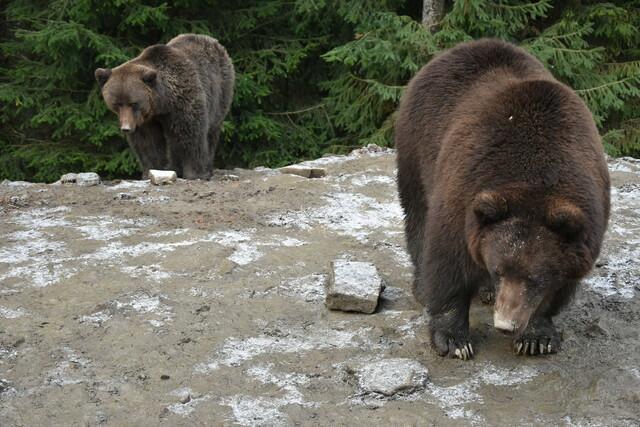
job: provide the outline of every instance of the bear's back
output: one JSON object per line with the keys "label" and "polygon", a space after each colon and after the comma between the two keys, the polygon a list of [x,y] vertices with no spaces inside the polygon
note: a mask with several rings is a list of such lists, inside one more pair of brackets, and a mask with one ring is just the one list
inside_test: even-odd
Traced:
{"label": "bear's back", "polygon": [[209,36],[194,34],[181,34],[168,42],[167,46],[181,53],[194,64],[203,88],[207,94],[208,109],[213,115],[212,122],[216,123],[221,122],[230,107],[233,95],[233,88],[235,80],[235,74],[232,62],[225,48],[215,39]]}
{"label": "bear's back", "polygon": [[441,138],[451,124],[452,114],[460,102],[464,102],[472,87],[487,74],[499,70],[520,78],[533,77],[552,78],[541,63],[523,50],[499,40],[485,39],[461,44],[436,57],[421,69],[411,81],[400,106],[396,129],[400,130],[401,137],[396,142],[402,144],[420,143],[434,145],[433,149],[438,149]]}

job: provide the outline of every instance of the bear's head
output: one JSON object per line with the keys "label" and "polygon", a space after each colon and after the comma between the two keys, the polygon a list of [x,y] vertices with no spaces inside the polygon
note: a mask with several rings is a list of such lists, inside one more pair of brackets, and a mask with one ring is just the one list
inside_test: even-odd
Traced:
{"label": "bear's head", "polygon": [[476,195],[467,213],[466,228],[468,249],[475,263],[487,271],[495,288],[494,326],[501,330],[518,332],[524,329],[534,313],[545,314],[568,297],[580,279],[587,275],[593,264],[595,256],[589,249],[589,239],[586,215],[577,205],[563,197],[545,197],[541,200],[535,200],[517,192],[482,191]]}
{"label": "bear's head", "polygon": [[138,64],[126,63],[113,69],[98,68],[95,72],[95,77],[100,86],[102,95],[109,109],[118,115],[121,131],[126,133],[133,132],[146,121],[154,115],[154,93],[157,83],[157,71],[149,67]]}

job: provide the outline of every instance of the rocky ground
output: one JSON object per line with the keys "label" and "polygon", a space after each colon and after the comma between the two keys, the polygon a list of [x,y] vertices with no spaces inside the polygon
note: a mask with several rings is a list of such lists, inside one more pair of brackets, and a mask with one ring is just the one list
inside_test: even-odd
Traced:
{"label": "rocky ground", "polygon": [[[621,159],[610,163],[614,188],[612,221],[598,267],[581,288],[573,305],[556,320],[563,330],[563,352],[549,357],[525,357],[512,354],[509,338],[493,330],[490,307],[475,304],[470,318],[477,357],[469,362],[439,358],[429,349],[425,316],[410,294],[412,272],[404,247],[401,212],[396,196],[393,151],[360,150],[349,156],[323,158],[306,165],[325,169],[327,176],[311,179],[265,169],[218,172],[211,182],[183,181],[157,188],[144,181],[126,181],[86,187],[75,184],[49,185],[6,182],[0,185],[0,426],[151,425],[511,425],[637,426],[640,413],[640,163]],[[323,304],[331,260],[371,261],[386,284],[379,306],[372,315],[329,311]]]}

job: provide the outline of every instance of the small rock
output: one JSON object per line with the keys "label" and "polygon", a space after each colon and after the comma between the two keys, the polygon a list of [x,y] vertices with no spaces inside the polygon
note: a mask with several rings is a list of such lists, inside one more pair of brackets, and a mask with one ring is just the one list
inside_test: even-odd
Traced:
{"label": "small rock", "polygon": [[69,173],[62,175],[58,182],[59,183],[63,184],[72,183],[76,183],[78,175],[79,174],[72,173]]}
{"label": "small rock", "polygon": [[359,386],[364,392],[371,393],[379,393],[387,396],[391,396],[400,392],[409,393],[423,389],[425,387],[428,376],[428,369],[418,362],[414,360],[403,358],[396,358],[392,359],[387,359],[365,365],[359,370],[358,374]]}
{"label": "small rock", "polygon": [[175,182],[177,179],[177,175],[175,171],[156,170],[150,169],[149,174],[150,182],[155,185],[161,185]]}
{"label": "small rock", "polygon": [[188,403],[191,399],[191,396],[189,391],[187,390],[181,391],[178,397],[180,403],[184,404]]}
{"label": "small rock", "polygon": [[101,182],[100,176],[96,173],[92,172],[88,172],[82,173],[77,174],[76,181],[77,185],[82,186],[92,186],[99,185]]}
{"label": "small rock", "polygon": [[230,174],[226,174],[224,175],[223,175],[219,178],[223,181],[239,181],[240,177],[238,175]]}
{"label": "small rock", "polygon": [[320,178],[326,176],[326,171],[322,168],[315,168],[296,166],[289,166],[278,169],[282,174],[291,174],[301,176],[307,178]]}
{"label": "small rock", "polygon": [[161,380],[166,380],[170,379],[170,376],[166,374],[162,374],[160,377]]}
{"label": "small rock", "polygon": [[373,264],[365,262],[359,262],[339,260],[331,262],[330,275],[327,285],[326,300],[326,305],[330,310],[354,311],[366,313],[373,313],[378,303],[378,299],[383,286],[382,280]]}
{"label": "small rock", "polygon": [[116,200],[132,200],[136,198],[137,197],[129,193],[119,193],[113,198]]}

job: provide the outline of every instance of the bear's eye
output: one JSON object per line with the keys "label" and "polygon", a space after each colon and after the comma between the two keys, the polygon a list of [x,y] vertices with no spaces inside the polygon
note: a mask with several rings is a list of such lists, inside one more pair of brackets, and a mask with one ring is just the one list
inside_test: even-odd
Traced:
{"label": "bear's eye", "polygon": [[139,104],[137,103],[133,103],[132,102],[131,107],[134,111],[137,111],[139,108]]}

